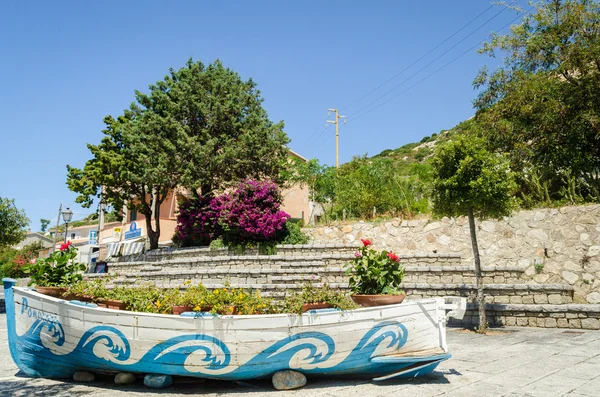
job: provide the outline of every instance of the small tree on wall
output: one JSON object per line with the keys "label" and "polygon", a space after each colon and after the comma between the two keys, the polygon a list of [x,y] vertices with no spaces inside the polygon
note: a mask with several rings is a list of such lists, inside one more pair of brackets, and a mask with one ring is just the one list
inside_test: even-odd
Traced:
{"label": "small tree on wall", "polygon": [[513,193],[516,187],[513,174],[510,169],[508,159],[502,155],[489,152],[484,146],[483,141],[469,136],[461,136],[439,147],[431,161],[434,170],[433,191],[433,211],[436,216],[451,216],[468,215],[468,220],[474,257],[477,289],[477,298],[479,313],[479,332],[485,332],[487,326],[481,266],[475,227],[475,219],[498,218],[509,215],[515,204]]}

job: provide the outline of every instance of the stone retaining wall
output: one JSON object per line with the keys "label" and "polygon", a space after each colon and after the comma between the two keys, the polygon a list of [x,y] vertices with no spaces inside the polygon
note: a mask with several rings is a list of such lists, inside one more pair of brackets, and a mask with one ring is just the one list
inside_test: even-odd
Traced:
{"label": "stone retaining wall", "polygon": [[[587,205],[530,211],[522,211],[498,221],[494,220],[478,222],[478,242],[483,265],[517,266],[523,273],[520,277],[525,281],[533,283],[550,283],[567,284],[573,286],[575,303],[600,304],[600,205]],[[473,257],[468,222],[465,217],[436,220],[417,220],[405,221],[397,219],[381,223],[360,222],[304,229],[318,243],[356,244],[363,238],[371,238],[378,249],[388,249],[404,255],[419,252],[451,252],[463,257],[462,265],[472,265]],[[536,264],[541,271],[536,273]]]}
{"label": "stone retaining wall", "polygon": [[[600,305],[579,304],[557,305],[530,305],[508,304],[492,304],[486,306],[487,321],[490,326],[528,326],[533,327],[556,328],[591,329],[596,330],[600,329]],[[463,320],[450,319],[449,325],[468,326],[477,326],[479,322],[478,312],[475,305],[469,304]]]}
{"label": "stone retaining wall", "polygon": [[[484,287],[485,303],[540,304],[566,304],[573,303],[573,287],[567,285],[553,284],[486,284]],[[472,284],[423,284],[403,283],[403,288],[409,297],[414,298],[423,298],[435,296],[460,296],[467,297],[469,302],[475,302],[476,290],[476,285]]]}

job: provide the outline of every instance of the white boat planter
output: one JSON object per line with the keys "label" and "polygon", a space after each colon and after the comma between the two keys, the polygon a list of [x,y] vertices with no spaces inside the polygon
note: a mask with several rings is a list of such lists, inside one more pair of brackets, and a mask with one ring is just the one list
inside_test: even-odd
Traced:
{"label": "white boat planter", "polygon": [[103,373],[125,372],[189,376],[214,379],[239,380],[268,377],[281,370],[292,369],[310,377],[315,375],[365,377],[381,380],[395,377],[410,378],[430,373],[442,361],[450,357],[446,344],[446,320],[448,316],[462,318],[466,302],[464,298],[437,298],[406,301],[402,304],[358,309],[344,312],[333,309],[311,311],[301,315],[290,314],[213,316],[206,313],[185,313],[179,316],[131,312],[100,308],[92,304],[64,300],[40,294],[31,289],[15,287],[15,280],[3,278],[10,351],[13,359],[20,369],[29,376],[52,378],[71,378],[76,371]]}

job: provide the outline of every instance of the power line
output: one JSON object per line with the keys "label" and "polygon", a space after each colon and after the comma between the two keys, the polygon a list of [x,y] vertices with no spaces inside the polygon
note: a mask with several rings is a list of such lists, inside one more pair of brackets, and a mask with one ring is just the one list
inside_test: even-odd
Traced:
{"label": "power line", "polygon": [[[351,117],[372,105],[393,91],[418,74],[438,60],[474,34],[487,24],[507,9],[504,8],[480,25],[466,36],[447,50],[434,59],[426,65],[394,87],[365,106],[354,112],[349,117]],[[432,49],[395,75],[371,91],[349,105],[346,105],[342,110],[356,103],[380,88],[423,59],[464,29],[495,5],[492,5],[479,14],[458,30]],[[310,143],[319,139],[323,134],[324,128],[320,128],[312,133],[309,139],[307,139],[306,143]],[[318,133],[320,130],[320,134],[316,135]]]}
{"label": "power line", "polygon": [[419,62],[437,49],[459,33],[485,13],[496,5],[492,4],[482,12],[472,19],[466,24],[445,39],[426,53],[396,74],[382,83],[378,86],[351,103],[341,108],[343,110],[355,104],[363,99],[397,77],[404,72]]}
{"label": "power line", "polygon": [[324,128],[326,127],[320,127],[316,129],[305,142],[307,143],[310,142],[315,135],[316,134],[322,130],[326,129]]}
{"label": "power line", "polygon": [[431,61],[430,62],[397,85],[366,105],[354,112],[348,116],[350,118],[354,115],[358,113],[372,105],[414,77],[418,74],[441,58],[462,43],[506,10],[506,8],[504,8],[487,20],[482,24],[458,42],[438,56]]}
{"label": "power line", "polygon": [[[367,114],[380,107],[401,95],[429,78],[435,74],[451,64],[463,56],[467,54],[482,44],[485,40],[478,43],[464,52],[445,64],[441,67],[431,73],[415,83],[406,89],[394,96],[389,98],[385,101],[373,108],[351,119],[355,120]],[[519,15],[501,28],[498,30],[501,31],[505,29],[505,28],[509,26],[515,21],[522,17]],[[531,8],[530,8],[524,13],[528,13]]]}

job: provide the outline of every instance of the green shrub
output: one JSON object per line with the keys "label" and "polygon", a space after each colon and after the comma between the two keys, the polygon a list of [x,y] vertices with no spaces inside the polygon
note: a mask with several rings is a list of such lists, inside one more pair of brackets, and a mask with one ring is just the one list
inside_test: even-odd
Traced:
{"label": "green shrub", "polygon": [[303,232],[302,232],[300,224],[298,222],[294,222],[288,221],[285,225],[285,237],[281,240],[281,244],[288,244],[292,245],[307,244],[310,240],[309,236]]}
{"label": "green shrub", "polygon": [[323,284],[322,287],[316,287],[311,284],[313,283],[308,282],[303,287],[301,293],[295,293],[289,296],[287,296],[283,304],[283,312],[301,314],[302,312],[302,307],[304,304],[321,303],[327,303],[340,310],[351,310],[356,308],[359,306],[351,300],[343,291],[333,289],[327,284]]}
{"label": "green shrub", "polygon": [[222,238],[218,238],[216,239],[211,241],[209,245],[209,249],[214,250],[219,249],[226,248],[226,246],[224,243]]}

